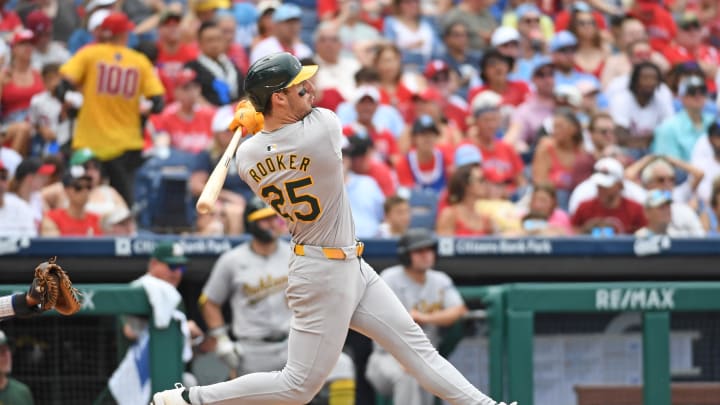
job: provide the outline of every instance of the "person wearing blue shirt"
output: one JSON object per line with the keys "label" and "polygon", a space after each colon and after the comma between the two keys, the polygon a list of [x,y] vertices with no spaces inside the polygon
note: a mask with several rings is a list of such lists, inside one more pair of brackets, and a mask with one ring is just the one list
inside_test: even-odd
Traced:
{"label": "person wearing blue shirt", "polygon": [[345,182],[345,186],[352,210],[355,227],[355,231],[358,238],[373,238],[378,234],[380,226],[384,218],[384,212],[383,205],[385,200],[385,196],[374,178],[366,175],[357,174],[351,171],[351,159],[359,153],[366,153],[358,148],[344,138],[345,143],[342,149]]}
{"label": "person wearing blue shirt", "polygon": [[695,143],[699,138],[707,133],[707,129],[714,120],[714,116],[704,111],[705,103],[707,99],[707,88],[703,79],[698,76],[689,76],[682,79],[678,88],[678,93],[684,109],[665,120],[654,131],[654,139],[652,145],[652,152],[658,155],[670,156],[689,163]]}

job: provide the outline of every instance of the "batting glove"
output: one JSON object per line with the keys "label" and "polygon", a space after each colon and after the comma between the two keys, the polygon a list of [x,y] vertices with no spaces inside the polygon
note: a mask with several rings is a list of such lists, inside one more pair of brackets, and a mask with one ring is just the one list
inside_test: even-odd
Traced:
{"label": "batting glove", "polygon": [[237,369],[240,365],[242,360],[243,354],[240,346],[231,340],[227,334],[216,336],[217,342],[215,353],[226,365],[232,369]]}
{"label": "batting glove", "polygon": [[257,112],[251,102],[247,100],[242,100],[237,104],[233,119],[229,126],[230,131],[235,132],[240,127],[244,128],[249,134],[254,134],[261,131],[264,126],[264,117],[262,113]]}

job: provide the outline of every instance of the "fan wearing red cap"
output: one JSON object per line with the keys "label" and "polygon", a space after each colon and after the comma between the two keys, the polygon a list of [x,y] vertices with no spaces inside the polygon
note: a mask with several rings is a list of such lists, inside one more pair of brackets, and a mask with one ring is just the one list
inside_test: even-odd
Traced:
{"label": "fan wearing red cap", "polygon": [[37,235],[37,227],[33,218],[33,214],[28,204],[13,194],[8,192],[10,175],[4,163],[0,159],[0,237],[33,237]]}
{"label": "fan wearing red cap", "polygon": [[399,151],[397,143],[392,133],[386,129],[376,127],[373,122],[373,118],[380,104],[380,92],[376,87],[366,85],[358,87],[353,98],[357,117],[356,121],[344,127],[343,132],[347,135],[352,134],[356,134],[368,137],[372,140],[376,158],[382,162],[393,165],[399,156]]}
{"label": "fan wearing red cap", "polygon": [[430,110],[420,108],[416,108],[416,117],[424,114],[428,114],[434,117],[436,121],[440,121],[440,116],[442,116],[456,128],[463,132],[467,130],[468,103],[464,98],[456,95],[460,88],[460,79],[456,71],[452,69],[448,63],[443,60],[436,59],[429,62],[425,68],[424,75],[428,82],[428,88],[431,92],[432,96],[428,95],[424,98],[430,97],[437,98],[437,104],[434,106],[428,106]]}
{"label": "fan wearing red cap", "polygon": [[33,51],[34,36],[33,32],[26,29],[22,29],[15,32],[11,39],[11,62],[6,70],[0,75],[1,92],[2,96],[0,102],[1,120],[5,126],[4,144],[10,146],[23,156],[28,155],[31,135],[31,128],[26,121],[31,99],[36,94],[41,93],[44,89],[40,73],[32,67],[31,63]]}
{"label": "fan wearing red cap", "polygon": [[156,43],[157,51],[156,68],[157,66],[159,76],[166,90],[166,102],[170,103],[175,100],[174,96],[175,78],[178,73],[182,70],[184,65],[189,62],[196,59],[199,53],[197,46],[195,44],[182,41],[182,36],[180,24],[182,17],[182,13],[177,13],[171,10],[167,10],[161,14],[159,24],[157,29],[158,39]]}
{"label": "fan wearing red cap", "polygon": [[31,12],[27,15],[25,27],[33,33],[35,47],[32,58],[32,66],[39,70],[45,65],[51,63],[61,64],[68,60],[71,56],[66,47],[59,42],[53,40],[53,23],[49,16],[43,11],[39,9]]}
{"label": "fan wearing red cap", "polygon": [[164,89],[151,63],[146,56],[126,46],[128,36],[134,25],[123,12],[111,12],[98,26],[101,42],[85,46],[60,68],[63,79],[56,93],[62,100],[69,90],[77,89],[82,94],[84,101],[79,110],[72,140],[72,149],[89,148],[98,156],[108,174],[111,184],[123,197],[128,204],[132,204],[132,187],[135,172],[142,162],[141,153],[144,143],[141,133],[141,97],[151,102],[150,113],[160,113],[164,105]]}
{"label": "fan wearing red cap", "polygon": [[5,0],[0,3],[3,6],[0,6],[0,33],[10,33],[22,27],[22,21],[14,10],[4,7],[6,2]]}
{"label": "fan wearing red cap", "polygon": [[201,104],[200,87],[195,71],[186,68],[177,73],[175,80],[175,102],[168,105],[161,114],[151,116],[152,129],[154,133],[153,139],[163,133],[170,137],[170,144],[173,148],[190,153],[196,154],[203,150],[207,150],[211,145],[213,137],[211,126],[215,111],[214,107]]}

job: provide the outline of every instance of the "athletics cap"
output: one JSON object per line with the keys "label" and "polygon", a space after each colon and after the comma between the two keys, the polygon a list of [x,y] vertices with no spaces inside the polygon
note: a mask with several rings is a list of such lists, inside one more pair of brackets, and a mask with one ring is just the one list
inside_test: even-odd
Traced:
{"label": "athletics cap", "polygon": [[161,241],[156,244],[152,254],[152,257],[160,261],[169,265],[180,265],[188,263],[188,259],[184,254],[184,249],[180,243],[171,241]]}

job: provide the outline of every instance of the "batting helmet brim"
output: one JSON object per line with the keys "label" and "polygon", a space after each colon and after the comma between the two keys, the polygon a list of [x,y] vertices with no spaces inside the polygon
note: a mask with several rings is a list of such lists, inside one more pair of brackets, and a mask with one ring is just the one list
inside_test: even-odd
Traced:
{"label": "batting helmet brim", "polygon": [[315,75],[318,70],[318,65],[306,65],[308,66],[303,66],[299,73],[291,82],[287,84],[286,88],[303,82],[309,79]]}
{"label": "batting helmet brim", "polygon": [[259,220],[277,215],[277,214],[273,209],[269,207],[265,207],[257,210],[251,213],[247,216],[247,221],[252,222],[258,221]]}

